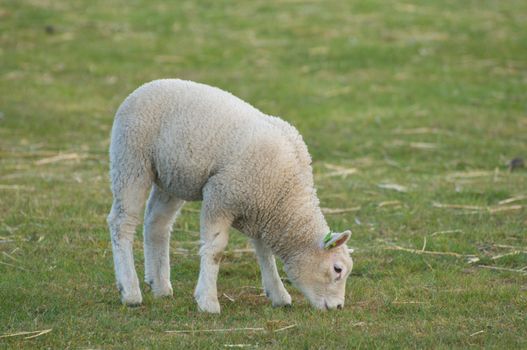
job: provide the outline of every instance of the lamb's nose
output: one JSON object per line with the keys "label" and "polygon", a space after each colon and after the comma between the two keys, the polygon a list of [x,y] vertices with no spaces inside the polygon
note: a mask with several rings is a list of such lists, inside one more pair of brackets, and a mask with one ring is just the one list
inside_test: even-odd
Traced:
{"label": "lamb's nose", "polygon": [[337,305],[337,309],[340,309],[338,310],[342,309],[343,305],[342,307],[342,304],[339,304]]}

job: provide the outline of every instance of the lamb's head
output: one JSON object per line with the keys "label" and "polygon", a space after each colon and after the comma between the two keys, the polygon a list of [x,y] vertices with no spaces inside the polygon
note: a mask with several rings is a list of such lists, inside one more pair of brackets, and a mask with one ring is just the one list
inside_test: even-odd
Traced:
{"label": "lamb's head", "polygon": [[344,305],[346,281],[353,267],[353,262],[350,256],[346,243],[351,234],[351,230],[346,232],[328,234],[316,247],[312,247],[309,251],[303,252],[293,259],[287,262],[284,267],[288,276],[295,286],[300,289],[313,306],[322,310],[338,308],[342,308]]}

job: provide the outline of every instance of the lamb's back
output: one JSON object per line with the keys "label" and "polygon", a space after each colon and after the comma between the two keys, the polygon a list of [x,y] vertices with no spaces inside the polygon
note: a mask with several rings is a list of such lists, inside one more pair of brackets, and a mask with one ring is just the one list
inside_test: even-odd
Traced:
{"label": "lamb's back", "polygon": [[138,88],[125,101],[118,110],[115,123],[121,124],[120,129],[126,140],[135,140],[131,148],[136,148],[136,152],[145,152],[142,158],[150,158],[159,185],[172,192],[181,198],[189,200],[201,200],[202,188],[211,176],[223,172],[228,175],[256,179],[266,165],[290,162],[289,155],[294,148],[290,143],[290,138],[276,122],[269,122],[269,117],[242,100],[223,90],[194,82],[172,79],[153,81]]}
{"label": "lamb's back", "polygon": [[[174,79],[155,80],[138,88],[123,103],[117,113],[115,123],[120,125],[118,135],[113,135],[112,139],[118,136],[126,140],[128,145],[123,151],[143,152],[142,158],[151,160],[152,166],[158,185],[179,197],[188,200],[201,200],[203,186],[213,176],[219,174],[236,183],[249,183],[253,186],[264,186],[268,188],[282,177],[276,175],[291,172],[294,167],[306,168],[294,171],[296,173],[306,173],[309,185],[312,181],[309,155],[301,137],[294,127],[278,118],[267,116],[249,104],[227,92],[217,88],[193,82]],[[239,190],[253,191],[254,187]]]}

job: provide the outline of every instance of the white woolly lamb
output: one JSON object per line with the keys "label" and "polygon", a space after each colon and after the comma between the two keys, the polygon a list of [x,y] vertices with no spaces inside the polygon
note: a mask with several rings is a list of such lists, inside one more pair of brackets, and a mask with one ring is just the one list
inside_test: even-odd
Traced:
{"label": "white woolly lamb", "polygon": [[153,81],[142,86],[129,95],[117,111],[113,127],[110,151],[110,171],[114,200],[108,219],[111,235],[117,283],[123,304],[136,305],[143,302],[133,259],[132,246],[135,229],[140,220],[141,212],[149,192],[144,222],[145,281],[151,286],[154,296],[173,295],[170,280],[169,251],[170,232],[178,211],[186,201],[203,200],[200,219],[201,265],[195,296],[200,311],[220,312],[216,285],[221,255],[228,242],[228,230],[231,225],[252,239],[261,270],[263,287],[274,306],[291,305],[291,298],[280,280],[273,253],[281,258],[289,278],[318,309],[342,308],[344,302],[346,281],[353,265],[345,244],[351,231],[327,236],[329,229],[320,209],[313,182],[311,160],[304,142],[296,129],[279,118],[268,116],[229,93],[206,85],[188,81],[167,79]]}

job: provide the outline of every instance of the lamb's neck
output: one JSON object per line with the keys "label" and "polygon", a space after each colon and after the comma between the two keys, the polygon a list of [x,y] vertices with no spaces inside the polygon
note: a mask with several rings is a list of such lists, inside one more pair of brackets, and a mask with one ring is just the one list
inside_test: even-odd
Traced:
{"label": "lamb's neck", "polygon": [[266,236],[264,239],[271,248],[274,254],[278,256],[282,261],[286,263],[309,250],[314,249],[320,245],[323,237],[330,230],[317,203],[305,202],[296,208],[293,206],[284,207],[280,212],[276,212],[272,217],[265,230]]}

